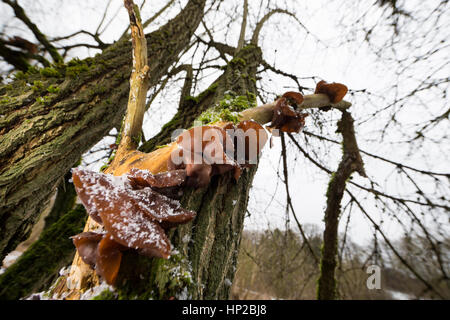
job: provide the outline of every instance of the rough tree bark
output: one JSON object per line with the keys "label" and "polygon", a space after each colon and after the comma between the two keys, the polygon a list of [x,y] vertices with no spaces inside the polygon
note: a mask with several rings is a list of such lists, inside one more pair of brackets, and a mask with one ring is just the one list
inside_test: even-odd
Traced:
{"label": "rough tree bark", "polygon": [[[59,64],[39,70],[32,68],[28,72],[17,74],[15,82],[0,87],[0,232],[2,236],[0,240],[0,260],[26,238],[61,179],[83,154],[114,127],[119,127],[124,114],[129,88],[128,80],[131,70],[131,45],[128,38],[117,42],[95,57],[80,61],[75,59],[67,64]],[[152,87],[165,75],[180,53],[188,44],[203,15],[205,0],[190,0],[184,9],[173,19],[158,30],[147,36],[151,76],[149,80]]]}

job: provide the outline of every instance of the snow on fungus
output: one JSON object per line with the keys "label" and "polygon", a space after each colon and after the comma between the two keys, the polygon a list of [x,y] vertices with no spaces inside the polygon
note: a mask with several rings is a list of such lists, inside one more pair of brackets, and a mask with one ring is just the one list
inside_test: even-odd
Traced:
{"label": "snow on fungus", "polygon": [[157,174],[153,174],[146,170],[132,168],[129,173],[128,177],[133,185],[136,187],[139,186],[144,187],[148,186],[156,188],[163,188],[177,186],[181,185],[185,181],[186,177],[186,170],[174,170],[163,172]]}
{"label": "snow on fungus", "polygon": [[179,171],[159,176],[141,170],[135,171],[130,175],[117,176],[80,169],[73,169],[72,174],[75,188],[89,214],[96,216],[104,227],[106,234],[100,234],[92,232],[85,232],[73,237],[73,241],[82,260],[93,268],[111,285],[115,282],[120,265],[122,251],[132,249],[144,255],[166,259],[170,256],[171,244],[165,233],[165,229],[190,221],[195,217],[195,212],[182,208],[180,203],[157,192],[151,188],[152,184],[159,187],[177,185],[180,181],[184,181],[185,173]]}

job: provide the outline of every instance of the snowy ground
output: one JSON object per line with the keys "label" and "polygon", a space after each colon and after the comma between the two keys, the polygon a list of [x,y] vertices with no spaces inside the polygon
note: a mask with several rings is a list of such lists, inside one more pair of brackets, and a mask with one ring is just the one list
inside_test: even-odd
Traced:
{"label": "snowy ground", "polygon": [[2,273],[9,267],[21,256],[23,252],[21,251],[15,250],[11,252],[4,258],[4,259],[2,264],[0,274]]}
{"label": "snowy ground", "polygon": [[415,299],[414,297],[410,295],[399,291],[387,290],[386,290],[392,297],[393,300],[411,300]]}

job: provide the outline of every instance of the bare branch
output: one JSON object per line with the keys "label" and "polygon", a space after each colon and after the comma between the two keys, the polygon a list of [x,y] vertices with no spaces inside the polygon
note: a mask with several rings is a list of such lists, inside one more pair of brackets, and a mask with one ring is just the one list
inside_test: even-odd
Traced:
{"label": "bare branch", "polygon": [[144,29],[154,21],[166,10],[175,2],[175,0],[171,0],[162,8],[154,15],[148,19],[143,23],[143,27]]}
{"label": "bare branch", "polygon": [[248,0],[244,0],[243,9],[243,18],[241,26],[240,35],[237,46],[236,51],[238,51],[244,47],[245,37],[245,33],[247,24],[248,10]]}
{"label": "bare branch", "polygon": [[286,145],[285,140],[284,133],[281,133],[282,154],[283,166],[284,182],[286,190],[287,200],[288,205],[293,215],[300,232],[303,238],[304,242],[307,246],[316,264],[318,264],[319,260],[316,255],[298,219],[293,206],[292,201],[289,190],[288,170],[287,163]]}
{"label": "bare branch", "polygon": [[[151,17],[145,21],[142,25],[143,30],[144,29],[150,25],[153,22],[165,11],[176,1],[174,0],[170,0],[167,4]],[[126,30],[123,32],[120,38],[122,38],[126,36],[129,29],[129,26],[127,26]],[[142,5],[143,6],[144,2]]]}
{"label": "bare branch", "polygon": [[[364,154],[379,160],[387,162],[396,166],[400,168],[403,168],[423,174],[424,174],[432,176],[443,176],[449,178],[450,178],[450,173],[445,173],[435,172],[419,169],[409,166],[403,164],[374,154],[363,150],[359,151]],[[309,136],[311,136],[336,144],[340,144],[340,142],[331,139],[327,137],[321,136],[311,132],[304,130],[303,129],[303,133]]]}
{"label": "bare branch", "polygon": [[49,53],[55,62],[63,60],[61,56],[56,49],[48,40],[46,37],[39,29],[29,18],[26,14],[23,8],[19,5],[17,1],[13,0],[1,0],[10,6],[14,10],[15,16],[23,22],[32,32],[37,39],[45,48]]}
{"label": "bare branch", "polygon": [[436,289],[417,272],[400,254],[395,248],[389,240],[387,236],[383,233],[379,226],[370,216],[354,195],[348,190],[346,191],[354,202],[356,203],[359,208],[374,226],[377,231],[381,234],[386,243],[395,255],[401,262],[404,265],[415,275],[417,279],[418,279],[430,290],[436,293],[441,299],[445,299]]}
{"label": "bare branch", "polygon": [[253,35],[251,41],[252,44],[257,45],[260,32],[265,22],[267,22],[270,17],[275,14],[278,13],[286,14],[292,17],[298,21],[295,15],[287,10],[286,10],[278,8],[273,10],[272,10],[263,17],[257,24],[253,33]]}
{"label": "bare branch", "polygon": [[[97,48],[101,49],[105,49],[108,45],[109,44],[106,44],[100,39],[99,34],[96,33],[94,34],[88,31],[84,30],[80,30],[78,31],[66,36],[52,38],[50,41],[53,42],[61,41],[62,40],[66,40],[76,36],[80,34],[85,34],[91,36],[98,44]],[[69,46],[65,46],[64,48],[71,47]],[[91,46],[93,45],[88,45]]]}

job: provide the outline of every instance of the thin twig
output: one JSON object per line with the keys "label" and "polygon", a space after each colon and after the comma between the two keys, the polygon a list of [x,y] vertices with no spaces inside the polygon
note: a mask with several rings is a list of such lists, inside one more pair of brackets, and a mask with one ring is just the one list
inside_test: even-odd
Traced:
{"label": "thin twig", "polygon": [[54,61],[55,62],[61,61],[63,60],[61,56],[58,52],[56,48],[50,43],[46,37],[40,30],[30,19],[26,14],[23,8],[19,5],[17,1],[7,0],[1,0],[10,6],[14,10],[15,16],[23,22],[32,32],[37,39],[44,47],[49,53]]}
{"label": "thin twig", "polygon": [[286,147],[284,133],[281,133],[282,156],[283,162],[283,166],[284,182],[286,190],[287,198],[287,202],[290,208],[304,241],[306,244],[310,252],[314,259],[316,264],[320,261],[319,260],[316,255],[298,219],[295,212],[294,208],[292,204],[292,200],[290,194],[288,182],[287,156],[286,151]]}

